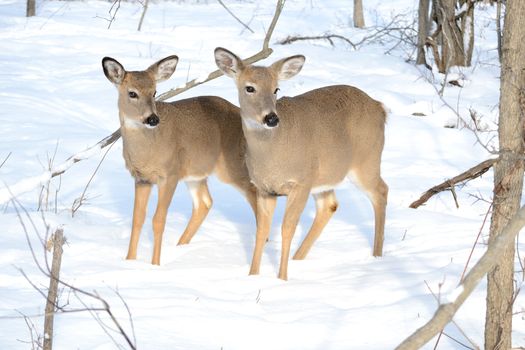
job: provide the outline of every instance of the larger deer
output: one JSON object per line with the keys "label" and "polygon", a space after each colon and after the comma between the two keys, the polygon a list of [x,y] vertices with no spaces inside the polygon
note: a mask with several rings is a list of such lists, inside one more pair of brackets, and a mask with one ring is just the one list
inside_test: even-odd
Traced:
{"label": "larger deer", "polygon": [[135,259],[140,232],[145,219],[147,203],[153,183],[158,186],[158,203],[153,219],[154,242],[152,264],[160,265],[161,246],[168,208],[177,185],[179,181],[185,181],[193,198],[193,210],[188,225],[177,244],[188,244],[209,212],[212,202],[207,185],[207,177],[214,172],[222,182],[233,184],[243,193],[254,211],[256,207],[255,189],[251,183],[244,159],[245,149],[245,142],[242,131],[239,109],[227,101],[217,97],[205,96],[186,99],[171,103],[155,102],[156,84],[169,78],[175,70],[178,60],[177,56],[169,56],[155,63],[143,71],[126,71],[122,65],[113,58],[105,57],[102,61],[104,74],[118,88],[118,103],[120,126],[123,143],[123,156],[128,169],[135,180],[135,194],[132,227],[127,259]]}
{"label": "larger deer", "polygon": [[337,208],[338,204],[333,189],[347,177],[352,178],[356,184],[364,190],[373,205],[375,216],[375,233],[373,255],[381,257],[384,237],[384,227],[388,188],[380,175],[381,154],[383,149],[386,114],[383,105],[355,87],[339,85],[320,88],[295,97],[283,97],[277,101],[278,82],[295,76],[301,69],[305,60],[305,56],[299,55],[279,60],[268,67],[245,65],[239,57],[224,48],[216,48],[215,59],[220,70],[235,81],[238,92],[244,134],[247,142],[246,161],[251,179],[257,188],[257,225],[256,240],[250,274],[258,274],[263,247],[268,237],[277,195],[288,196],[282,226],[282,250],[278,277],[286,280],[290,246],[299,219],[311,192],[316,201],[316,217],[307,235],[293,259],[304,259],[315,241]]}

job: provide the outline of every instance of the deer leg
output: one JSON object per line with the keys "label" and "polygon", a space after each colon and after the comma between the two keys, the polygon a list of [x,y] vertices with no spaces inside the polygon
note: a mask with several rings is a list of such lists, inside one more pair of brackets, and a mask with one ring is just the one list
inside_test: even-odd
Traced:
{"label": "deer leg", "polygon": [[316,215],[313,223],[307,235],[299,248],[293,257],[294,260],[300,260],[305,258],[314,243],[320,235],[326,225],[337,209],[338,203],[334,191],[332,190],[326,192],[315,194],[314,195],[316,206]]}
{"label": "deer leg", "polygon": [[262,252],[265,244],[268,238],[276,203],[276,197],[263,194],[261,194],[258,190],[256,199],[257,203],[256,218],[256,226],[257,226],[255,246],[249,275],[259,274]]}
{"label": "deer leg", "polygon": [[287,280],[287,271],[290,249],[291,242],[294,234],[301,214],[306,204],[310,192],[310,188],[299,186],[295,186],[290,192],[288,196],[282,227],[282,246],[280,266],[278,277],[283,280]]}
{"label": "deer leg", "polygon": [[161,252],[162,238],[165,226],[168,209],[172,199],[178,180],[174,178],[168,178],[158,182],[158,201],[156,211],[153,218],[153,226],[154,242],[152,264],[156,265],[160,265],[160,256]]}
{"label": "deer leg", "polygon": [[137,181],[135,183],[135,191],[134,204],[132,224],[132,228],[129,245],[128,252],[126,259],[136,259],[137,251],[137,247],[140,235],[141,230],[145,219],[147,205],[152,186],[150,183],[146,183]]}
{"label": "deer leg", "polygon": [[374,209],[375,219],[375,234],[374,241],[373,256],[377,257],[382,256],[383,251],[384,233],[386,210],[387,201],[388,193],[388,187],[380,176],[375,187],[375,191],[369,193],[369,197],[372,203]]}
{"label": "deer leg", "polygon": [[374,239],[373,256],[377,257],[382,256],[384,237],[384,231],[388,191],[388,187],[379,174],[379,169],[375,175],[369,173],[361,173],[356,168],[354,175],[354,180],[366,193],[374,209],[375,223],[375,232]]}
{"label": "deer leg", "polygon": [[178,245],[186,244],[190,243],[191,240],[207,215],[212,205],[212,199],[209,193],[206,179],[198,181],[190,181],[186,182],[188,188],[191,194],[193,201],[192,215],[186,228],[179,240]]}

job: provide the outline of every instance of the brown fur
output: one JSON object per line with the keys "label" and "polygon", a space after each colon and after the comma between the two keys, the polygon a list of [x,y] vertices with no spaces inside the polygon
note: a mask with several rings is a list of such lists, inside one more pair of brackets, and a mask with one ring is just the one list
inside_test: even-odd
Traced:
{"label": "brown fur", "polygon": [[[386,114],[382,104],[355,87],[341,85],[324,87],[293,97],[285,97],[277,100],[275,94],[279,80],[288,79],[300,71],[305,58],[299,55],[277,61],[269,67],[245,66],[239,58],[225,49],[217,48],[215,52],[216,61],[220,69],[235,80],[238,90],[244,134],[247,141],[247,153],[246,160],[251,179],[257,188],[257,203],[258,217],[257,238],[250,273],[258,273],[264,242],[267,237],[275,205],[274,195],[284,195],[288,197],[282,228],[282,250],[279,278],[287,279],[287,268],[290,245],[297,223],[310,193],[314,193],[317,211],[312,227],[294,257],[299,260],[304,258],[337,207],[337,201],[333,189],[347,177],[351,177],[357,185],[365,191],[373,205],[375,214],[375,225],[374,256],[382,255],[385,216],[388,188],[380,175],[381,154],[383,149]],[[278,126],[266,124],[266,118],[273,114],[279,117]]]}
{"label": "brown fur", "polygon": [[[206,178],[214,172],[221,181],[235,186],[247,199],[251,206],[255,210],[255,189],[250,180],[244,158],[246,144],[243,136],[239,108],[219,97],[205,96],[186,99],[171,103],[155,102],[154,95],[157,82],[167,79],[173,72],[178,59],[173,55],[154,64],[145,71],[128,72],[115,60],[108,58],[103,59],[104,72],[110,81],[116,84],[119,92],[119,113],[123,146],[123,155],[127,168],[135,179],[135,200],[132,231],[127,259],[136,259],[138,239],[144,220],[149,195],[153,184],[158,185],[159,195],[157,207],[153,220],[154,241],[153,264],[160,264],[160,250],[167,212],[172,196],[179,181],[186,181],[193,198],[193,209],[192,216],[178,244],[188,244],[206,216],[212,204],[207,185]],[[148,128],[145,124],[149,116],[158,116],[158,125]],[[130,92],[136,93],[136,97],[131,98]]]}

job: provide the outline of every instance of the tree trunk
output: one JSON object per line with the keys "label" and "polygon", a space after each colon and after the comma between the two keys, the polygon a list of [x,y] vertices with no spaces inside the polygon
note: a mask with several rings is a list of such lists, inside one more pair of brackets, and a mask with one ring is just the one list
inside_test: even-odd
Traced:
{"label": "tree trunk", "polygon": [[441,28],[441,41],[442,45],[441,49],[442,69],[440,69],[440,73],[446,73],[451,66],[465,66],[465,59],[463,39],[463,35],[455,20],[455,4],[456,0],[434,0],[435,4],[435,11],[438,23]]}
{"label": "tree trunk", "polygon": [[363,10],[363,5],[362,0],[354,0],[354,6],[353,17],[354,27],[359,28],[364,28],[365,26]]}
{"label": "tree trunk", "polygon": [[26,17],[36,16],[35,15],[35,11],[36,3],[35,5],[36,0],[27,0],[26,13]]}
{"label": "tree trunk", "polygon": [[[525,87],[525,48],[523,44],[525,40],[525,0],[507,0],[507,9],[505,13],[501,73],[499,131],[499,138],[500,160],[494,165],[494,178],[493,211],[490,230],[489,245],[500,233],[502,229],[519,208],[523,184],[524,167],[523,122],[525,115],[524,97]],[[512,242],[501,256],[499,263],[488,275],[486,319],[485,330],[485,349],[511,349],[512,318],[514,263],[514,243]]]}
{"label": "tree trunk", "polygon": [[416,65],[426,64],[425,49],[425,45],[426,39],[429,34],[429,10],[430,0],[419,0],[418,17],[418,37]]}

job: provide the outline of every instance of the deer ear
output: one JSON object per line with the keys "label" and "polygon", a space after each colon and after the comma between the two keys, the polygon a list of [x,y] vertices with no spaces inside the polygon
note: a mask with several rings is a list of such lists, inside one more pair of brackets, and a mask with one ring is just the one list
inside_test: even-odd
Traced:
{"label": "deer ear", "polygon": [[217,47],[214,52],[215,57],[215,61],[219,69],[226,75],[232,78],[236,76],[244,69],[244,65],[241,59],[230,51],[220,47]]}
{"label": "deer ear", "polygon": [[147,70],[152,73],[156,81],[157,82],[161,82],[169,79],[174,72],[176,68],[179,59],[176,55],[172,55],[165,58],[157,62],[150,66]]}
{"label": "deer ear", "polygon": [[270,68],[277,72],[279,80],[286,80],[291,78],[300,72],[305,62],[305,56],[301,55],[297,55],[282,59],[272,64]]}
{"label": "deer ear", "polygon": [[102,60],[102,65],[104,73],[108,80],[117,85],[121,84],[126,72],[123,66],[116,60],[110,57],[104,57]]}

